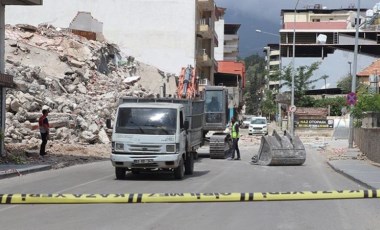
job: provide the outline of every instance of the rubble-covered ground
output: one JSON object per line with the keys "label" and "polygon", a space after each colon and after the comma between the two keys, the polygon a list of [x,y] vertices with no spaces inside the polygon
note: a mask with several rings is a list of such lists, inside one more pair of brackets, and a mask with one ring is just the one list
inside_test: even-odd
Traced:
{"label": "rubble-covered ground", "polygon": [[176,87],[175,82],[176,75],[165,73],[153,67],[137,61],[133,57],[122,54],[117,45],[106,42],[93,41],[73,34],[68,30],[45,25],[35,27],[28,25],[19,25],[13,26],[7,25],[5,47],[6,73],[13,76],[16,86],[12,89],[7,89],[6,96],[6,129],[4,135],[4,139],[6,151],[0,161],[19,163],[38,163],[41,159],[26,156],[26,152],[30,150],[38,150],[41,142],[38,127],[38,119],[41,115],[42,108],[49,108],[50,138],[47,148],[49,155],[44,161],[49,161],[57,167],[66,166],[71,164],[109,158],[110,152],[110,145],[109,132],[106,127],[106,118],[113,119],[119,98],[124,96],[155,97],[160,91],[160,87],[165,83],[167,93],[174,94]]}

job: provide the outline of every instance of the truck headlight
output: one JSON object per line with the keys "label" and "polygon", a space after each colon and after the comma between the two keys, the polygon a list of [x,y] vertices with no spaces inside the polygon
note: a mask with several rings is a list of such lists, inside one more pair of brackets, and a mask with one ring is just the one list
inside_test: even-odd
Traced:
{"label": "truck headlight", "polygon": [[119,150],[124,150],[124,144],[122,143],[117,143],[115,144],[115,148],[116,152],[117,150],[121,151]]}
{"label": "truck headlight", "polygon": [[175,152],[176,148],[175,147],[177,146],[173,145],[166,145],[166,152]]}

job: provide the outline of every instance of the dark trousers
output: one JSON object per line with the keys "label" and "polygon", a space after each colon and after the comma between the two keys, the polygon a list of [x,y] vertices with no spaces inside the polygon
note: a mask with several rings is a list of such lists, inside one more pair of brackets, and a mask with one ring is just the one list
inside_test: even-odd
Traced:
{"label": "dark trousers", "polygon": [[42,141],[40,148],[40,154],[41,156],[46,155],[46,151],[45,150],[48,139],[48,133],[41,133],[41,137]]}
{"label": "dark trousers", "polygon": [[231,158],[234,158],[235,156],[235,149],[236,151],[238,160],[239,158],[240,160],[240,153],[238,145],[239,138],[233,138],[232,141],[233,141],[232,145]]}

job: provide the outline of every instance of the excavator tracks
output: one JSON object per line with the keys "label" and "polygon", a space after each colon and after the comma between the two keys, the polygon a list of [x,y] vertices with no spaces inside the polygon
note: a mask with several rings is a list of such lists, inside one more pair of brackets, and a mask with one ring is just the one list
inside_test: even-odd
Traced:
{"label": "excavator tracks", "polygon": [[227,158],[230,154],[230,150],[232,145],[232,142],[229,134],[223,133],[214,133],[210,138],[210,142],[209,146],[210,156],[211,159],[223,159]]}

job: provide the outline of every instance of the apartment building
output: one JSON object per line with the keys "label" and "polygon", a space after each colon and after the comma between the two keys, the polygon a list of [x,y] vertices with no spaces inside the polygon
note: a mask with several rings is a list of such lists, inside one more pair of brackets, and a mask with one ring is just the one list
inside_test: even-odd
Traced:
{"label": "apartment building", "polygon": [[237,59],[239,51],[239,40],[238,31],[240,27],[240,24],[225,24],[224,41],[224,60],[235,61],[237,61]]}
{"label": "apartment building", "polygon": [[268,44],[264,49],[266,66],[265,69],[266,69],[266,73],[267,89],[272,90],[276,95],[279,91],[279,88],[280,82],[271,80],[273,76],[277,74],[281,67],[281,63],[280,54],[279,44]]}
{"label": "apartment building", "polygon": [[154,66],[166,72],[179,74],[182,67],[192,66],[197,69],[197,73],[200,78],[206,78],[213,82],[213,76],[217,65],[214,59],[214,48],[218,43],[218,39],[214,29],[216,7],[214,0],[146,0],[142,1],[130,0],[115,0],[111,1],[95,0],[68,0],[64,1],[50,0],[44,0],[43,6],[37,6],[31,11],[24,7],[7,7],[6,23],[11,24],[25,23],[35,25],[46,23],[58,27],[68,28],[78,12],[88,12],[103,25],[103,33],[106,39],[119,45],[125,55],[132,56],[137,60]]}
{"label": "apartment building", "polygon": [[217,63],[214,57],[214,48],[219,45],[218,36],[215,30],[215,21],[217,21],[218,13],[217,8],[213,0],[197,0],[198,4],[198,10],[199,14],[198,19],[197,38],[197,42],[196,46],[197,54],[196,62],[198,73],[200,79],[208,79],[211,84],[214,85],[214,74],[217,70]]}
{"label": "apartment building", "polygon": [[[282,21],[282,26],[280,30],[281,41],[280,50],[281,61],[283,67],[292,63],[293,59],[293,34],[295,34],[295,56],[294,58],[296,67],[303,65],[309,65],[314,62],[321,62],[319,69],[315,73],[314,79],[324,75],[328,75],[327,84],[322,81],[316,83],[316,88],[334,88],[339,80],[347,75],[351,71],[349,62],[353,62],[355,38],[355,28],[357,9],[350,6],[346,8],[336,9],[328,9],[319,4],[307,8],[301,9],[285,9],[281,11]],[[378,11],[364,9],[360,9],[360,29],[358,42],[359,46],[358,61],[358,70],[363,69],[375,60],[380,54],[380,48],[379,31],[375,25]]]}
{"label": "apartment building", "polygon": [[237,61],[239,53],[239,38],[238,31],[241,25],[239,24],[231,24],[225,23],[224,17],[226,10],[226,8],[217,7],[217,19],[215,22],[215,30],[218,37],[219,45],[215,47],[215,61]]}

